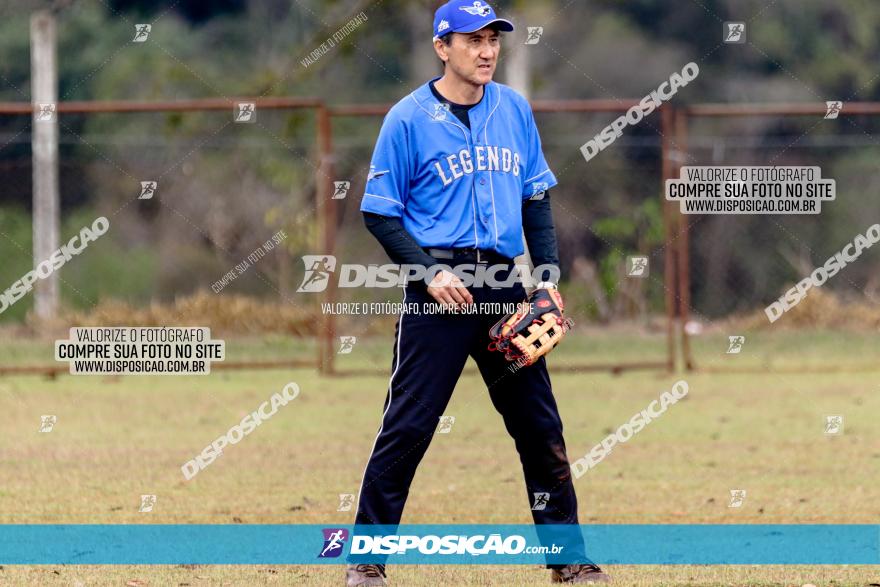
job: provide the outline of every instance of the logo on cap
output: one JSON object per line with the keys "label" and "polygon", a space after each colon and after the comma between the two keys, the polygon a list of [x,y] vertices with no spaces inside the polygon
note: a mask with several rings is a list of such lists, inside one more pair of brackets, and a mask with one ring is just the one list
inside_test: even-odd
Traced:
{"label": "logo on cap", "polygon": [[479,0],[475,0],[472,6],[463,6],[459,8],[459,9],[467,12],[472,15],[477,15],[483,17],[487,17],[490,13],[492,9],[488,4],[484,4]]}
{"label": "logo on cap", "polygon": [[479,0],[450,0],[436,10],[433,22],[433,36],[435,41],[441,37],[450,33],[471,33],[493,24],[497,31],[510,32],[514,31],[514,25],[508,20],[496,17],[495,11],[487,2]]}

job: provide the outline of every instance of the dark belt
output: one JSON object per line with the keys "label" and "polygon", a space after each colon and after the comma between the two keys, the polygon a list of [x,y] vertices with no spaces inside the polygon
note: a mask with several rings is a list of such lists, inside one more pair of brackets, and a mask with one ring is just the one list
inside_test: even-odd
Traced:
{"label": "dark belt", "polygon": [[433,248],[425,248],[426,253],[439,261],[449,260],[464,261],[481,264],[512,264],[513,260],[494,251],[475,248],[453,248],[449,249]]}

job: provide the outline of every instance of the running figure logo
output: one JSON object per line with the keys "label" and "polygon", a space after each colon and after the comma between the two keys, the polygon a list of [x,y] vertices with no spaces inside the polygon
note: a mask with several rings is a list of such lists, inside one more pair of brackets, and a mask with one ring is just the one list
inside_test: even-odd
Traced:
{"label": "running figure logo", "polygon": [[442,416],[440,419],[437,431],[438,434],[447,434],[450,432],[455,420],[455,416]]}
{"label": "running figure logo", "polygon": [[648,257],[640,256],[633,256],[628,258],[627,263],[627,275],[630,277],[636,277],[643,278],[648,276]]}
{"label": "running figure logo", "polygon": [[827,435],[836,435],[842,433],[843,429],[843,415],[829,415],[831,416],[826,416],[826,420],[824,432]]}
{"label": "running figure logo", "polygon": [[356,336],[340,336],[340,347],[337,354],[349,354],[352,352],[353,348],[356,343]]}
{"label": "running figure logo", "polygon": [[725,30],[725,36],[724,41],[725,43],[738,44],[745,43],[746,26],[744,22],[724,22]]}
{"label": "running figure logo", "polygon": [[56,103],[38,103],[38,110],[36,114],[36,122],[51,122],[55,120],[56,110]]}
{"label": "running figure logo", "polygon": [[351,511],[353,505],[354,499],[354,494],[339,494],[340,503],[336,511]]}
{"label": "running figure logo", "polygon": [[329,281],[330,274],[335,270],[336,262],[336,257],[329,255],[324,256],[312,255],[306,255],[302,257],[306,272],[303,281],[297,290],[298,293],[309,292],[309,293],[320,292],[325,290]]}
{"label": "running figure logo", "polygon": [[545,196],[546,192],[549,188],[548,182],[532,182],[532,196],[530,196],[529,200],[543,200]]}
{"label": "running figure logo", "polygon": [[434,112],[431,118],[435,121],[445,121],[450,110],[450,104],[443,102],[445,103],[439,103],[434,105]]}
{"label": "running figure logo", "polygon": [[746,490],[736,489],[731,489],[730,492],[730,500],[728,506],[730,508],[740,508],[743,504],[746,497]]}
{"label": "running figure logo", "polygon": [[343,199],[345,198],[350,187],[350,181],[334,181],[334,185],[335,191],[331,199]]}
{"label": "running figure logo", "polygon": [[44,433],[51,432],[54,426],[57,421],[57,416],[53,415],[41,415],[41,424],[39,432]]}
{"label": "running figure logo", "polygon": [[237,103],[236,108],[234,122],[237,123],[254,123],[256,120],[255,103]]}
{"label": "running figure logo", "polygon": [[545,510],[547,505],[549,501],[549,492],[533,492],[534,499],[534,503],[531,509],[535,511]]}
{"label": "running figure logo", "polygon": [[152,512],[157,500],[155,495],[141,495],[141,504],[139,508],[139,512],[147,513]]}
{"label": "running figure logo", "polygon": [[349,538],[349,533],[347,529],[323,529],[324,540],[323,549],[317,558],[338,558],[344,549],[344,542]]}
{"label": "running figure logo", "polygon": [[151,24],[136,24],[135,27],[136,32],[132,42],[141,43],[145,42],[148,38],[148,36],[151,31]]}
{"label": "running figure logo", "polygon": [[839,114],[843,107],[843,102],[839,101],[826,101],[826,113],[823,119],[837,119]]}
{"label": "running figure logo", "polygon": [[527,27],[528,31],[528,36],[524,44],[529,45],[534,45],[538,44],[542,35],[544,30],[543,27]]}
{"label": "running figure logo", "polygon": [[745,336],[729,336],[729,346],[726,354],[739,354],[741,351],[745,341]]}
{"label": "running figure logo", "polygon": [[157,181],[141,181],[141,192],[138,199],[145,200],[152,199],[154,195],[157,188]]}

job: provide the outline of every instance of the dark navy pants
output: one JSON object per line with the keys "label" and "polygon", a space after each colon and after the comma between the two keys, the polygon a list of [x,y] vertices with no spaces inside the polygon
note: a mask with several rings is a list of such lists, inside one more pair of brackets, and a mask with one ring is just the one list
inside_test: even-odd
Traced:
{"label": "dark navy pants", "polygon": [[[421,312],[402,314],[397,323],[391,377],[381,425],[364,474],[359,497],[356,524],[397,525],[400,521],[412,480],[443,415],[468,357],[475,360],[495,408],[499,412],[519,454],[526,485],[525,506],[531,509],[536,491],[550,493],[546,508],[531,511],[535,524],[578,524],[577,500],[572,482],[561,422],[544,358],[532,365],[513,371],[501,352],[488,350],[490,328],[502,314],[433,314]],[[487,287],[469,287],[475,303],[518,303],[525,300],[527,294],[519,282],[512,286],[495,289]],[[404,302],[420,305],[435,303],[423,287],[409,285],[405,291]],[[577,559],[583,555],[583,544],[578,531],[575,543],[566,551]]]}

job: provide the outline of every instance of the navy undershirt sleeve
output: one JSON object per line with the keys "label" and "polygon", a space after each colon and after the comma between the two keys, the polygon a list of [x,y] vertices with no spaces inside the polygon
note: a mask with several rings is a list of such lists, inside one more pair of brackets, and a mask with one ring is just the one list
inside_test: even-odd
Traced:
{"label": "navy undershirt sleeve", "polygon": [[[533,265],[536,267],[543,264],[548,264],[559,268],[558,249],[548,190],[542,200],[524,200],[522,208],[522,214],[523,230]],[[549,271],[545,269],[540,276],[540,281],[549,281],[551,277]]]}
{"label": "navy undershirt sleeve", "polygon": [[379,242],[393,263],[400,264],[422,265],[427,267],[437,264],[436,260],[425,252],[408,231],[404,227],[399,218],[388,217],[368,212],[363,212],[364,221],[367,228]]}

